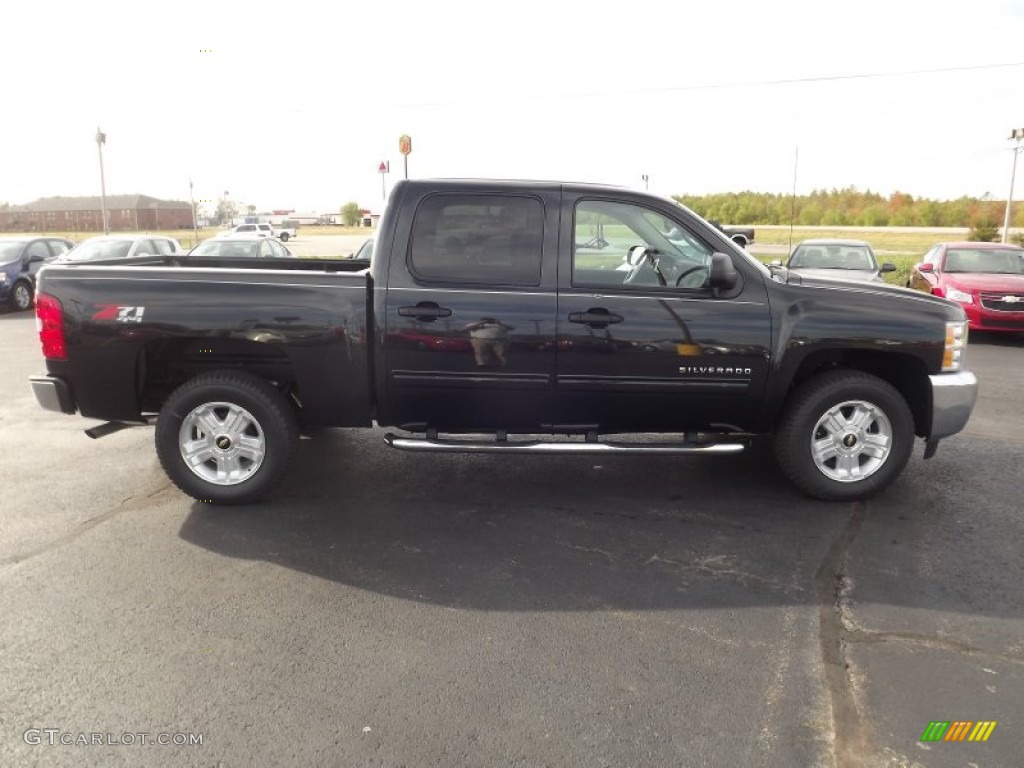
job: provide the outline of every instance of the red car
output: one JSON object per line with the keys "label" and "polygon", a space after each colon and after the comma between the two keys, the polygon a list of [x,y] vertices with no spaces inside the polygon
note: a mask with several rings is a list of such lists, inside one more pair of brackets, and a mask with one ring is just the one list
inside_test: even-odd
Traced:
{"label": "red car", "polygon": [[928,251],[921,262],[912,268],[907,286],[955,301],[966,311],[970,329],[984,331],[1024,331],[1024,248],[1006,244],[971,242],[938,243]]}

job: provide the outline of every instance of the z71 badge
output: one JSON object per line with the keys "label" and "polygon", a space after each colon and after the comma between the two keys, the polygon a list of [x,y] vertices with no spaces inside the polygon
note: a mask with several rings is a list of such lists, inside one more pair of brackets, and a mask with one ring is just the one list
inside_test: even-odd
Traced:
{"label": "z71 badge", "polygon": [[99,305],[100,309],[92,315],[92,320],[111,320],[122,323],[141,323],[145,309],[144,306]]}

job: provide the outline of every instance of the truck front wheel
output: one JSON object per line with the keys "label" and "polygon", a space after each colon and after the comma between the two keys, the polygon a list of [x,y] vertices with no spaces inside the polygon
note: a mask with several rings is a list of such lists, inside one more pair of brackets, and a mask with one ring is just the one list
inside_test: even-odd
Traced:
{"label": "truck front wheel", "polygon": [[236,504],[254,501],[271,489],[283,476],[298,440],[298,430],[295,415],[285,398],[266,381],[252,374],[234,371],[205,373],[183,384],[170,395],[160,412],[155,431],[156,449],[163,469],[177,487],[197,500],[220,504]]}
{"label": "truck front wheel", "polygon": [[903,396],[889,383],[875,376],[855,370],[840,370],[818,375],[804,382],[791,395],[775,435],[775,452],[780,469],[787,478],[807,494],[824,500],[837,501],[864,499],[884,489],[902,472],[912,452],[914,437],[913,417]]}

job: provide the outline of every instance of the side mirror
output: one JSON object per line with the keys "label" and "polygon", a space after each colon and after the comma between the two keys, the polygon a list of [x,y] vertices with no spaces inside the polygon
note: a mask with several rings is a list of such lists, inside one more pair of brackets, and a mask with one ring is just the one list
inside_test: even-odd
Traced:
{"label": "side mirror", "polygon": [[886,262],[880,265],[880,273],[887,273],[896,271],[897,268],[895,264]]}
{"label": "side mirror", "polygon": [[930,273],[934,272],[934,265],[931,263],[922,263],[916,266],[916,268],[919,272],[926,273]]}
{"label": "side mirror", "polygon": [[630,248],[626,256],[626,261],[630,266],[635,267],[641,264],[645,259],[647,252],[646,246],[638,245]]}
{"label": "side mirror", "polygon": [[709,279],[708,284],[717,296],[720,290],[729,290],[737,284],[738,274],[730,257],[726,253],[714,252],[711,257]]}

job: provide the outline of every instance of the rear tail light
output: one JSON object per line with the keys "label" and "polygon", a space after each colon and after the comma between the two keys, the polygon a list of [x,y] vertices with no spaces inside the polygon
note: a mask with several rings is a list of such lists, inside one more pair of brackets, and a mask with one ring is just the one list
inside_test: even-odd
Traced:
{"label": "rear tail light", "polygon": [[46,359],[63,360],[67,358],[62,305],[58,299],[45,293],[38,293],[35,298],[37,326],[44,356]]}

